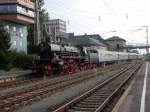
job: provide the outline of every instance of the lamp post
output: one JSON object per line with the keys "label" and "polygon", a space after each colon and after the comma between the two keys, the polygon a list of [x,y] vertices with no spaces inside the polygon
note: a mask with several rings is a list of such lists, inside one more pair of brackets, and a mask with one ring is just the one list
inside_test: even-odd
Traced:
{"label": "lamp post", "polygon": [[142,26],[138,29],[136,30],[132,30],[130,31],[135,31],[136,32],[140,30],[145,30],[141,28],[146,28],[146,43],[147,47],[146,48],[147,54],[149,54],[149,50],[148,45],[149,41],[148,43],[148,26]]}
{"label": "lamp post", "polygon": [[39,44],[40,34],[40,30],[39,17],[39,0],[35,0],[35,28],[34,41],[34,45],[38,45]]}
{"label": "lamp post", "polygon": [[148,26],[140,26],[146,28],[146,37],[147,49],[146,47],[147,54],[149,54],[148,41]]}

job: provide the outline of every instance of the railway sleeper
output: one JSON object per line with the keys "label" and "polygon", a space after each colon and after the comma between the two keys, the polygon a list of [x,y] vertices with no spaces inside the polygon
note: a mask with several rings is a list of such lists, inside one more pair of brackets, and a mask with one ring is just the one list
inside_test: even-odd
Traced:
{"label": "railway sleeper", "polygon": [[99,104],[93,103],[95,104],[90,104],[92,103],[88,104],[90,103],[84,104],[78,103],[80,104],[76,104],[76,107],[80,107],[91,108],[95,108],[99,107]]}
{"label": "railway sleeper", "polygon": [[[100,105],[102,103],[96,102],[89,102],[88,101],[88,105]],[[83,101],[78,104],[86,105],[87,103],[87,102],[86,102]]]}
{"label": "railway sleeper", "polygon": [[97,99],[102,99],[108,97],[110,95],[107,95],[103,96],[92,96],[85,98],[88,99],[94,99],[92,100]]}
{"label": "railway sleeper", "polygon": [[[7,107],[3,109],[2,112],[4,111],[5,112],[11,112],[11,108],[9,107]],[[0,111],[1,111],[1,110],[0,109]]]}
{"label": "railway sleeper", "polygon": [[[9,98],[5,100],[4,101],[4,102],[9,102],[14,100],[16,98]],[[2,101],[2,102],[3,102],[3,101]]]}
{"label": "railway sleeper", "polygon": [[[79,110],[80,111],[74,110],[69,109],[69,110],[66,111],[69,112],[82,112]],[[90,111],[81,111],[84,112],[92,112]]]}
{"label": "railway sleeper", "polygon": [[16,109],[20,107],[20,104],[16,103],[16,105],[15,103],[11,109]]}
{"label": "railway sleeper", "polygon": [[89,97],[84,100],[88,101],[86,100],[91,101],[99,101],[105,99],[107,97],[100,98],[102,97],[97,98],[99,97],[95,98]]}
{"label": "railway sleeper", "polygon": [[100,103],[104,101],[105,99],[93,100],[86,100],[86,99],[82,102],[91,103]]}
{"label": "railway sleeper", "polygon": [[102,95],[100,96],[110,95],[112,91],[108,91],[110,92],[100,89],[100,91],[98,91],[95,93],[91,95]]}
{"label": "railway sleeper", "polygon": [[90,96],[92,98],[104,98],[110,95],[111,94],[99,94]]}
{"label": "railway sleeper", "polygon": [[95,108],[89,107],[91,108],[78,107],[72,107],[71,110],[74,110],[82,112],[83,111],[91,111],[91,112],[95,111]]}
{"label": "railway sleeper", "polygon": [[4,103],[6,103],[10,101],[6,99],[7,100],[0,101],[0,105]]}
{"label": "railway sleeper", "polygon": [[22,104],[24,106],[26,106],[28,103],[28,101],[23,101]]}

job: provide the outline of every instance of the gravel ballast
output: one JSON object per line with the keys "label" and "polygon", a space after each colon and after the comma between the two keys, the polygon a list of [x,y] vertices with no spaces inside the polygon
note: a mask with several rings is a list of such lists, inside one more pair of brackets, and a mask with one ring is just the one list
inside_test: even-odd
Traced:
{"label": "gravel ballast", "polygon": [[[65,89],[55,93],[50,96],[39,101],[19,109],[20,110],[14,111],[17,112],[45,112],[45,110],[49,108],[49,110],[52,110],[56,105],[60,105],[66,103],[66,101],[70,100],[84,92],[85,92],[90,88],[91,88],[98,83],[100,83],[107,79],[111,76],[119,71],[120,70],[118,70],[108,73],[103,73],[103,75],[98,75],[95,77],[89,80],[84,81],[80,83]],[[94,71],[93,74],[95,74]]]}

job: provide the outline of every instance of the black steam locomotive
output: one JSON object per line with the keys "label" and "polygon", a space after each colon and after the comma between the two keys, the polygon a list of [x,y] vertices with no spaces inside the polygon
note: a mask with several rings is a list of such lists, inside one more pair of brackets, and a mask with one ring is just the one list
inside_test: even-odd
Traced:
{"label": "black steam locomotive", "polygon": [[[88,53],[93,52],[92,55],[94,52],[94,49],[90,49],[80,47],[80,48],[69,46],[65,46],[54,44],[50,44],[45,42],[41,42],[38,47],[38,51],[39,59],[35,59],[33,65],[33,71],[34,71],[50,75],[52,74],[56,74],[73,73],[78,71],[96,67],[98,63],[99,62],[93,59],[95,58],[89,60],[90,57],[91,56],[86,54],[90,54]],[[97,52],[95,49],[95,53],[97,54]]]}

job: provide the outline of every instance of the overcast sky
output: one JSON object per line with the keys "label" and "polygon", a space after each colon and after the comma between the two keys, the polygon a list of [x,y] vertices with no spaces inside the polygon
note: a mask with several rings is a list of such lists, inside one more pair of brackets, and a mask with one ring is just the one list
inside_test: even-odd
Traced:
{"label": "overcast sky", "polygon": [[[145,27],[140,27],[143,26],[149,26],[150,24],[150,0],[45,0],[45,7],[49,13],[51,19],[54,19],[59,18],[65,20],[67,23],[67,32],[73,32],[77,35],[78,34],[85,34],[83,33],[92,34],[99,34],[105,39],[114,35],[119,36],[125,39],[129,42],[136,43],[142,43],[146,42],[146,32]],[[134,31],[129,31],[132,30],[136,30],[140,28],[142,30]],[[117,31],[115,32],[110,32],[112,31]]]}

